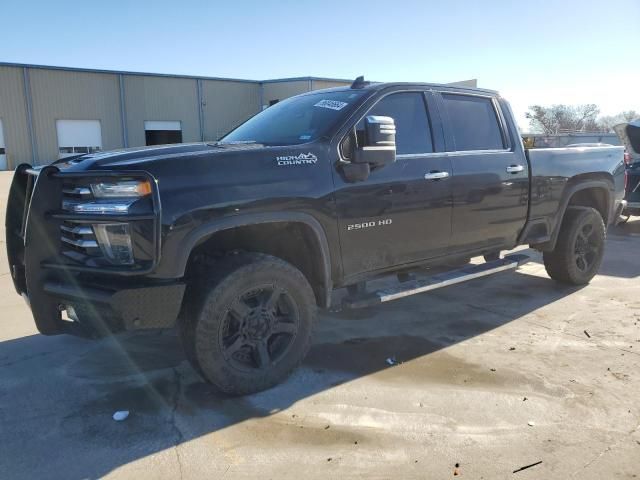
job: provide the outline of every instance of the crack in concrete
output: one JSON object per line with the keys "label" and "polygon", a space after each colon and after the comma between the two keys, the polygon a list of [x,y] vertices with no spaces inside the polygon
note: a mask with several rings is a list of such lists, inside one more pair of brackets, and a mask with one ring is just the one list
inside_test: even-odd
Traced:
{"label": "crack in concrete", "polygon": [[[565,335],[587,341],[587,339],[581,335],[568,332],[564,330],[560,331],[555,330],[547,325],[541,324],[531,320],[524,319],[524,321],[531,324],[551,331],[555,333],[560,333],[561,335]],[[598,347],[602,348],[606,350],[618,350],[627,353],[638,355],[640,355],[640,353],[635,351],[619,347],[613,346],[609,346],[595,340],[594,342],[593,335],[591,339],[594,345]]]}
{"label": "crack in concrete", "polygon": [[464,305],[473,309],[474,309],[499,316],[503,318],[508,318],[512,320],[513,316],[499,311],[493,310],[489,308],[483,307],[469,303],[465,303]]}
{"label": "crack in concrete", "polygon": [[172,408],[170,422],[176,436],[173,448],[175,452],[180,474],[180,479],[183,479],[183,467],[180,456],[179,447],[184,441],[184,436],[178,427],[176,421],[176,415],[179,403],[182,387],[181,377],[176,366],[171,370],[173,370],[176,387],[175,394],[172,400],[173,407]]}
{"label": "crack in concrete", "polygon": [[571,478],[573,478],[580,472],[582,472],[589,467],[607,453],[612,450],[616,448],[626,439],[634,434],[640,427],[640,423],[634,428],[625,434],[617,441],[611,445],[609,445],[603,450],[593,458],[580,468],[575,471],[571,474]]}
{"label": "crack in concrete", "polygon": [[[559,333],[561,335],[565,335],[584,340],[582,335],[575,334],[568,332],[564,328],[559,331],[548,326],[525,318],[523,321],[542,328],[549,330],[555,333]],[[470,308],[489,313],[505,318],[513,319],[513,316],[499,311],[469,303],[465,303],[464,305]],[[640,355],[640,353],[632,350],[619,347],[605,345],[596,341],[593,344],[606,350],[611,350],[613,349],[636,355]],[[569,322],[565,322],[567,325]]]}

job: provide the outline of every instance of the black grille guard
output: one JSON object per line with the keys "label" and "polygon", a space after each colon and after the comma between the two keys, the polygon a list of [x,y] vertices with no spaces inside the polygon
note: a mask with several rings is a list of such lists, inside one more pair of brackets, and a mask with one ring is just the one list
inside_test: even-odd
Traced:
{"label": "black grille guard", "polygon": [[[26,163],[17,167],[10,188],[5,221],[7,254],[11,275],[16,291],[26,299],[30,306],[38,329],[43,334],[51,335],[65,332],[68,322],[62,320],[58,299],[45,291],[45,284],[58,283],[74,286],[78,281],[76,275],[81,272],[90,272],[96,274],[143,275],[154,269],[160,257],[160,221],[158,192],[154,188],[154,214],[142,216],[127,216],[126,220],[154,219],[154,246],[155,256],[149,268],[126,270],[115,268],[95,268],[71,264],[60,260],[61,243],[59,225],[65,219],[73,218],[78,215],[54,210],[62,201],[61,175],[58,168],[52,165],[34,169]],[[88,171],[64,176],[121,176],[123,172],[92,172]],[[120,217],[103,215],[95,219],[99,221],[113,220]],[[82,215],[82,219],[92,219],[87,215]],[[146,172],[136,172],[150,177]]]}
{"label": "black grille guard", "polygon": [[58,205],[61,200],[61,190],[52,175],[59,170],[55,167],[47,166],[38,171],[33,169],[29,165],[23,164],[16,169],[10,190],[5,221],[7,252],[10,270],[15,287],[18,293],[27,299],[32,311],[38,330],[44,334],[62,333],[63,324],[57,302],[44,291],[43,287],[49,272],[45,269],[41,268],[41,264],[45,259],[55,257],[60,249],[57,223],[41,221],[53,205]]}

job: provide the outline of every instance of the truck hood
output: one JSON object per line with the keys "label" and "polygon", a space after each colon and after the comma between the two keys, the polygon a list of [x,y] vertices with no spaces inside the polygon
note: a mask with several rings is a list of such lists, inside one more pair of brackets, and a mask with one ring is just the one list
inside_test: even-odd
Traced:
{"label": "truck hood", "polygon": [[132,148],[115,150],[62,159],[52,163],[61,170],[68,171],[134,169],[142,169],[152,164],[183,159],[187,157],[197,157],[221,154],[225,152],[238,152],[250,150],[261,150],[267,148],[262,145],[250,143],[227,144],[219,146],[215,143],[191,143]]}
{"label": "truck hood", "polygon": [[621,140],[627,151],[631,156],[633,163],[640,162],[640,119],[639,119],[626,123],[619,124],[613,127],[615,132]]}

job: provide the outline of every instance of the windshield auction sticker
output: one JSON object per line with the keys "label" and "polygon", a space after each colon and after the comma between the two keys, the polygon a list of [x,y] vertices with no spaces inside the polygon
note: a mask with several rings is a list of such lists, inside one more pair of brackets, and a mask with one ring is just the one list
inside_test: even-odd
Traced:
{"label": "windshield auction sticker", "polygon": [[344,108],[349,103],[332,100],[326,100],[326,99],[320,101],[313,106],[317,107],[326,108],[334,110],[340,110]]}

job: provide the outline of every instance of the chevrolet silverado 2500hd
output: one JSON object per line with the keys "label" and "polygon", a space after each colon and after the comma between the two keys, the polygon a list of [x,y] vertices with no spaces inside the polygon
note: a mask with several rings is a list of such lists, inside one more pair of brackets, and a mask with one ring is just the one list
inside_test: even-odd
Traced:
{"label": "chevrolet silverado 2500hd", "polygon": [[[431,84],[405,83],[370,84],[359,78],[349,87],[310,92],[283,101],[254,116],[217,142],[119,150],[60,160],[44,167],[18,166],[11,187],[6,220],[8,258],[16,291],[27,298],[39,331],[44,334],[100,332],[177,326],[188,359],[205,379],[227,393],[244,394],[274,386],[299,364],[308,350],[317,307],[329,307],[333,289],[348,286],[347,306],[369,305],[517,267],[523,255],[500,257],[500,252],[523,244],[541,250],[548,274],[558,282],[585,284],[595,275],[602,260],[606,225],[614,221],[624,205],[624,168],[622,147],[525,150],[508,103],[495,91]],[[412,268],[454,264],[462,266],[420,281],[405,277]],[[386,290],[366,292],[367,279],[390,273],[404,281]],[[463,266],[470,257],[485,255],[485,264]]]}

